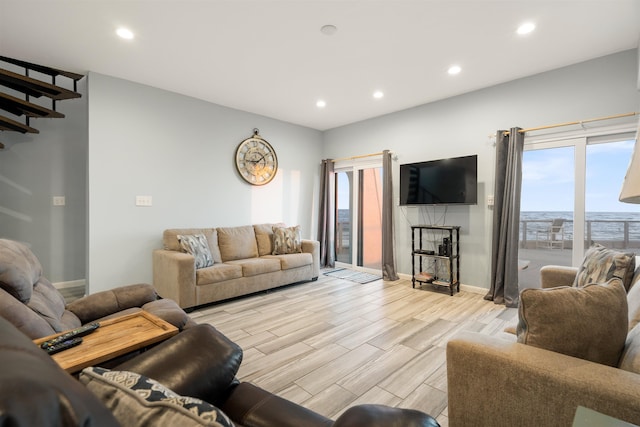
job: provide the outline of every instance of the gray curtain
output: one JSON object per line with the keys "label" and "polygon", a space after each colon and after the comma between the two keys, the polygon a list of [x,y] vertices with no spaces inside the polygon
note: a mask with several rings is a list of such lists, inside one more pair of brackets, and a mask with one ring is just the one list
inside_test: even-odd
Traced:
{"label": "gray curtain", "polygon": [[396,270],[395,243],[394,221],[393,212],[393,194],[392,163],[391,154],[389,150],[384,150],[382,158],[383,162],[382,170],[383,180],[382,221],[382,267],[383,279],[389,281],[394,281],[399,279]]}
{"label": "gray curtain", "polygon": [[335,237],[334,226],[335,208],[334,185],[334,162],[330,159],[322,160],[320,183],[320,206],[318,230],[318,240],[320,243],[320,267],[335,267],[335,246],[334,241]]}
{"label": "gray curtain", "polygon": [[522,174],[522,157],[524,142],[524,134],[520,132],[521,128],[511,128],[507,135],[505,131],[498,131],[496,138],[496,166],[494,198],[491,270],[491,287],[485,299],[493,301],[497,304],[504,304],[508,307],[517,307],[519,302],[518,273],[518,252],[521,190]]}

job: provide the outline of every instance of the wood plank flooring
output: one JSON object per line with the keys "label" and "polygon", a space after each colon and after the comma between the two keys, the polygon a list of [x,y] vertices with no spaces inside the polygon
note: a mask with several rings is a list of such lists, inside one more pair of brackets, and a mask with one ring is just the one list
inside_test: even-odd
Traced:
{"label": "wood plank flooring", "polygon": [[379,280],[365,285],[321,275],[318,281],[293,286],[195,310],[190,315],[197,323],[210,323],[243,348],[244,356],[238,377],[334,419],[351,406],[362,403],[377,403],[400,407],[419,409],[436,417],[442,426],[448,426],[445,349],[447,341],[464,329],[491,335],[502,335],[504,327],[517,321],[517,311],[483,300],[482,295],[463,291],[453,296],[429,286],[414,290],[408,280],[386,282]]}

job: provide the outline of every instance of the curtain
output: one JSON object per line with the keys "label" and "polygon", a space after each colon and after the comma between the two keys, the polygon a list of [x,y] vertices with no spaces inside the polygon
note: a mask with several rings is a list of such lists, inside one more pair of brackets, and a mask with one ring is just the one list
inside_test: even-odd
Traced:
{"label": "curtain", "polygon": [[494,198],[492,244],[491,273],[491,287],[484,299],[493,301],[497,304],[504,304],[508,307],[517,307],[519,302],[518,273],[518,253],[521,187],[522,177],[522,159],[524,143],[524,135],[518,127],[505,131],[498,131],[496,135],[496,165]]}
{"label": "curtain", "polygon": [[330,159],[322,160],[320,183],[320,206],[318,232],[318,240],[320,243],[320,267],[335,267],[334,223],[335,211],[334,185],[333,187],[334,162]]}
{"label": "curtain", "polygon": [[391,154],[389,150],[384,150],[382,157],[383,162],[382,169],[383,180],[382,221],[382,269],[383,279],[389,281],[394,281],[399,279],[396,270],[395,245],[394,216],[393,218],[393,194],[392,163]]}

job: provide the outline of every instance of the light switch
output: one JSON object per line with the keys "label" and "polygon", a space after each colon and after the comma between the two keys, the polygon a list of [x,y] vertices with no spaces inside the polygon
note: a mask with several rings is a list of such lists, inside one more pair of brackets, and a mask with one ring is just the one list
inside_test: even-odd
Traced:
{"label": "light switch", "polygon": [[52,199],[53,205],[54,206],[65,206],[66,203],[65,196],[53,196],[53,201]]}
{"label": "light switch", "polygon": [[147,207],[153,206],[152,205],[152,196],[136,196],[136,206]]}
{"label": "light switch", "polygon": [[490,207],[494,206],[494,195],[488,195],[487,198],[487,205]]}

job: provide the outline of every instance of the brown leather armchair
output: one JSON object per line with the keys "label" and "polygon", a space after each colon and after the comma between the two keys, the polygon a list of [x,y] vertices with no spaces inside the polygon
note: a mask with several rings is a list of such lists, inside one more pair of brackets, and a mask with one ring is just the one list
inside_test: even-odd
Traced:
{"label": "brown leather armchair", "polygon": [[92,294],[65,305],[65,300],[58,290],[43,276],[40,262],[30,249],[22,243],[6,239],[0,239],[0,315],[8,320],[29,337],[33,339],[42,337],[66,330],[76,328],[84,324],[140,310],[145,310],[173,324],[181,330],[196,324],[173,300],[160,298],[153,287],[147,284],[134,284]]}

